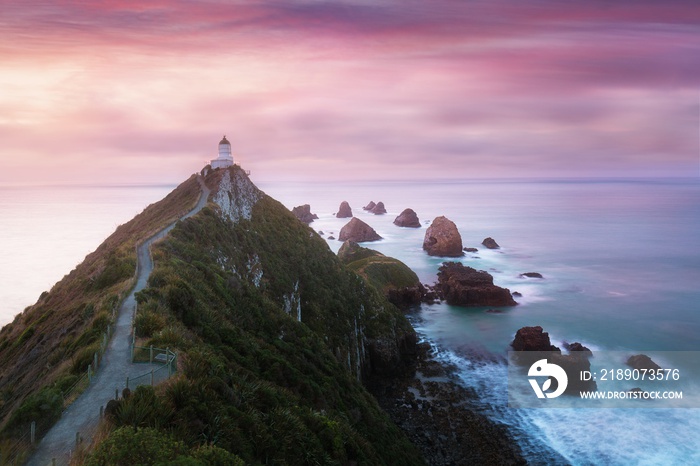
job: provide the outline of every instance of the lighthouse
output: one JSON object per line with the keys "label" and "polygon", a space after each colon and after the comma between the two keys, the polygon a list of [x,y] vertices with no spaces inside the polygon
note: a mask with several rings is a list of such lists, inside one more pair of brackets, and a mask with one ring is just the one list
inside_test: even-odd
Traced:
{"label": "lighthouse", "polygon": [[211,160],[211,166],[213,169],[229,167],[233,165],[233,158],[231,152],[231,144],[224,135],[218,146],[218,158]]}

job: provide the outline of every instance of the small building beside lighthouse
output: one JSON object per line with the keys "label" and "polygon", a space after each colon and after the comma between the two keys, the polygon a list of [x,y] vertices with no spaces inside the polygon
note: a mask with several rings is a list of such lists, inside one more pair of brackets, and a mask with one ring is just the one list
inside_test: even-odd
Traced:
{"label": "small building beside lighthouse", "polygon": [[231,145],[224,134],[223,139],[219,142],[218,149],[218,157],[211,160],[211,165],[212,169],[231,167],[234,163],[231,151]]}

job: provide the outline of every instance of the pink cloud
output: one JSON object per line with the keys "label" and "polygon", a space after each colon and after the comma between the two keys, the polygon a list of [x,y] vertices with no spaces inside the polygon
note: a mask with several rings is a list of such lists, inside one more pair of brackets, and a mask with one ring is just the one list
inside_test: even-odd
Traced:
{"label": "pink cloud", "polygon": [[107,172],[128,178],[129,164],[140,163],[144,176],[161,177],[165,160],[169,177],[191,172],[214,153],[216,140],[226,131],[244,165],[271,176],[389,177],[394,176],[512,176],[546,174],[623,174],[686,173],[697,164],[697,92],[700,73],[700,9],[695,2],[537,2],[495,1],[454,2],[445,0],[427,4],[420,2],[268,2],[263,4],[218,2],[56,2],[36,7],[8,6],[0,19],[0,66],[13,71],[0,76],[0,85],[13,91],[0,96],[0,160],[6,168],[0,178],[25,174],[21,159],[48,160],[75,179]]}

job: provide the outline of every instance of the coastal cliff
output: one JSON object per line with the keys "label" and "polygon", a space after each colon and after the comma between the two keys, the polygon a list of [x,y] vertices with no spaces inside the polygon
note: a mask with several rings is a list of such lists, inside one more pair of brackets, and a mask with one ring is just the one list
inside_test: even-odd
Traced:
{"label": "coastal cliff", "polygon": [[[341,264],[322,238],[295,218],[286,208],[260,191],[239,167],[210,171],[203,180],[211,191],[208,205],[193,217],[180,221],[168,235],[150,249],[155,265],[145,289],[137,294],[136,332],[141,344],[167,347],[178,352],[177,376],[156,387],[142,387],[110,406],[108,421],[111,432],[87,459],[87,464],[121,464],[118,460],[144,462],[128,445],[146,438],[159,449],[148,461],[200,460],[207,464],[215,457],[227,464],[258,463],[425,464],[421,454],[386,415],[361,383],[368,377],[402,372],[415,356],[416,334],[401,313],[367,282]],[[80,298],[90,288],[112,291],[111,306],[120,299],[116,291],[128,290],[136,263],[128,254],[142,235],[128,241],[106,241],[94,254],[101,253],[98,267],[89,258],[69,276],[2,332],[3,356],[18,354],[13,365],[3,365],[3,381],[6,387],[15,376],[14,392],[21,386],[30,395],[4,403],[5,434],[42,413],[39,401],[53,397],[61,400],[51,411],[53,419],[60,414],[63,404],[60,381],[64,374],[31,364],[20,366],[32,352],[42,361],[68,343],[37,324],[52,317],[42,303],[56,303],[56,290],[66,302]],[[77,300],[66,306],[68,317],[71,309],[85,321],[85,307]],[[187,211],[195,197],[178,191],[174,194],[184,200],[179,210]],[[137,231],[136,219],[117,231]],[[123,248],[125,265],[113,259]],[[79,335],[70,338],[79,354]],[[96,325],[88,319],[88,331]]]}

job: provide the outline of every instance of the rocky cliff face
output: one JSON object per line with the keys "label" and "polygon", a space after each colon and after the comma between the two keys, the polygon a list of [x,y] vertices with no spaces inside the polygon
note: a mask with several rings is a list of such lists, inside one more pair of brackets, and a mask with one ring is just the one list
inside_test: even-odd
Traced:
{"label": "rocky cliff face", "polygon": [[252,216],[253,208],[257,202],[262,198],[263,194],[250,180],[244,172],[238,168],[234,170],[225,170],[220,179],[216,190],[213,196],[213,201],[219,208],[219,213],[223,218],[228,219],[235,223],[241,220],[250,220]]}

